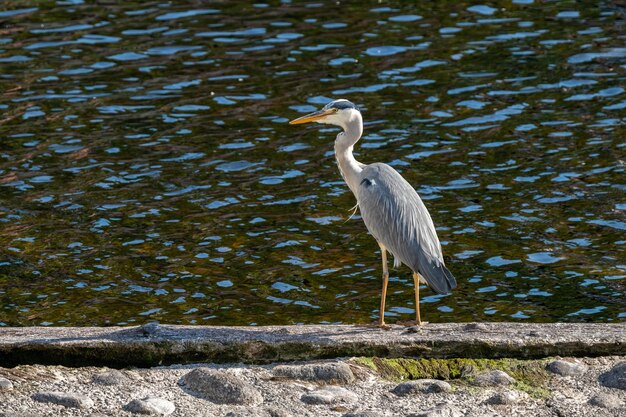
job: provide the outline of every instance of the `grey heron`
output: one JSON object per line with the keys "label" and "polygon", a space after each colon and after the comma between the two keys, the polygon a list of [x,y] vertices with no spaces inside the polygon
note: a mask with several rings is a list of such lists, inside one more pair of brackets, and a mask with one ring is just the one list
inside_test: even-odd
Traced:
{"label": "grey heron", "polygon": [[384,313],[389,274],[387,262],[387,251],[393,255],[395,268],[405,263],[412,270],[415,289],[416,324],[421,325],[419,298],[420,281],[429,286],[437,294],[447,294],[458,285],[453,275],[445,266],[440,243],[430,214],[415,189],[392,167],[383,163],[364,164],[356,160],[353,154],[353,149],[363,133],[363,120],[360,112],[353,103],[344,99],[338,99],[329,103],[320,110],[292,120],[289,124],[299,124],[311,122],[338,126],[343,130],[337,135],[334,145],[335,155],[341,175],[356,198],[361,216],[370,234],[376,239],[381,251],[383,275],[382,293],[378,325],[385,328]]}

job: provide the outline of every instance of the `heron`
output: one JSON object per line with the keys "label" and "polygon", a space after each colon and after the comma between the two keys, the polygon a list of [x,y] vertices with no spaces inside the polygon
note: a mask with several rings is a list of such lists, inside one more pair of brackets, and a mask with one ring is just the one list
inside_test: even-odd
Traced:
{"label": "heron", "polygon": [[457,285],[455,278],[445,265],[441,247],[431,216],[416,190],[390,165],[383,163],[364,164],[356,160],[353,154],[354,147],[363,134],[363,121],[360,111],[353,103],[345,99],[332,100],[320,110],[289,121],[292,125],[313,122],[338,126],[343,130],[335,138],[334,147],[335,155],[341,175],[356,198],[358,208],[368,231],[378,243],[382,259],[382,291],[379,314],[378,327],[387,328],[384,317],[386,296],[389,277],[387,252],[392,253],[394,260],[394,268],[403,264],[411,268],[414,283],[416,324],[422,326],[420,313],[419,294],[420,282],[425,284],[438,294],[449,294]]}

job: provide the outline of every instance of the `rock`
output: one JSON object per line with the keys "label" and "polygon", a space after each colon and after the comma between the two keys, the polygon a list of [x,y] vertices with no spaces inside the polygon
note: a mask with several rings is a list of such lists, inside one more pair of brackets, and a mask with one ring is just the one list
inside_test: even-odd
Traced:
{"label": "rock", "polygon": [[286,410],[274,407],[271,407],[267,409],[269,416],[270,417],[292,417],[292,414],[291,414],[287,411]]}
{"label": "rock", "polygon": [[138,414],[161,415],[165,416],[173,413],[175,409],[175,405],[171,402],[165,399],[153,396],[149,396],[141,399],[135,399],[128,403],[124,408],[125,411]]}
{"label": "rock", "polygon": [[40,415],[28,413],[27,414],[15,412],[0,412],[0,417],[40,417]]}
{"label": "rock", "polygon": [[355,377],[349,365],[340,362],[338,363],[325,363],[301,365],[279,365],[273,368],[273,373],[275,377],[279,377],[328,383],[347,384],[355,381]]}
{"label": "rock", "polygon": [[407,381],[396,386],[392,391],[395,394],[399,396],[403,396],[421,393],[440,393],[451,392],[452,388],[450,384],[444,381],[429,379],[421,379],[419,380]]}
{"label": "rock", "polygon": [[368,411],[363,411],[351,412],[343,415],[342,417],[384,417],[384,414],[378,411],[366,410]]}
{"label": "rock", "polygon": [[198,368],[188,373],[181,378],[181,382],[189,389],[199,394],[209,401],[219,404],[255,405],[263,402],[263,398],[261,394],[255,387],[248,383],[227,372],[205,368]]}
{"label": "rock", "polygon": [[490,371],[481,373],[476,377],[474,381],[474,385],[483,386],[506,386],[510,385],[516,381],[506,373],[500,370],[492,370]]}
{"label": "rock", "polygon": [[602,385],[611,388],[616,388],[626,390],[626,360],[625,362],[621,362],[612,367],[610,370],[600,375],[599,380]]}
{"label": "rock", "polygon": [[13,383],[9,380],[3,377],[0,377],[0,391],[13,389]]}
{"label": "rock", "polygon": [[93,401],[88,397],[84,395],[73,393],[69,393],[49,391],[41,391],[32,395],[32,397],[35,401],[56,404],[74,408],[88,408],[94,405]]}
{"label": "rock", "polygon": [[498,405],[509,405],[518,403],[520,401],[521,397],[519,393],[515,391],[502,391],[504,392],[499,392],[490,397],[486,402],[489,404]]}
{"label": "rock", "polygon": [[472,331],[484,331],[488,330],[488,328],[485,324],[481,323],[467,323],[469,324],[465,325],[465,330]]}
{"label": "rock", "polygon": [[581,363],[573,362],[562,360],[554,360],[548,364],[547,369],[551,372],[557,374],[561,376],[579,376],[584,374],[587,370],[587,366]]}
{"label": "rock", "polygon": [[350,404],[356,402],[358,398],[353,392],[341,387],[330,386],[325,388],[306,393],[301,396],[301,401],[307,404],[340,404],[338,403]]}
{"label": "rock", "polygon": [[462,417],[465,415],[457,407],[449,405],[444,404],[440,404],[435,407],[418,413],[408,415],[407,417]]}
{"label": "rock", "polygon": [[225,417],[293,417],[286,411],[281,409],[273,408],[261,409],[249,409],[241,411],[232,411],[228,413]]}
{"label": "rock", "polygon": [[160,324],[157,322],[150,322],[145,324],[140,327],[140,330],[143,335],[147,337],[153,336],[160,332],[161,328]]}
{"label": "rock", "polygon": [[100,373],[96,374],[92,376],[92,382],[98,384],[102,385],[111,386],[118,385],[129,381],[125,374],[118,370],[113,369]]}
{"label": "rock", "polygon": [[607,393],[599,393],[593,397],[589,400],[589,404],[599,407],[610,409],[614,409],[622,407],[624,403],[621,398],[613,394]]}

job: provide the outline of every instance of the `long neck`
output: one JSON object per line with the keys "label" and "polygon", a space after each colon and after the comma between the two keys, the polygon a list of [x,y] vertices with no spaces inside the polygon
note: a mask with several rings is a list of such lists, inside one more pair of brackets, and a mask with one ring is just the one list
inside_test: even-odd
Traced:
{"label": "long neck", "polygon": [[347,121],[343,127],[344,131],[338,135],[335,141],[335,154],[341,174],[354,195],[358,200],[357,190],[359,175],[362,171],[361,164],[353,157],[353,148],[362,135],[363,129],[362,119],[359,112],[354,112],[351,118]]}

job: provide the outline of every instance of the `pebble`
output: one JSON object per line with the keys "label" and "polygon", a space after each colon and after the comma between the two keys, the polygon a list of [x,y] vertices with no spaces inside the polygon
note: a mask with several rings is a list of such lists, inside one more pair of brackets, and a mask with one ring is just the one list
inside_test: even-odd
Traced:
{"label": "pebble", "polygon": [[264,409],[249,409],[241,411],[232,411],[227,413],[225,417],[291,417],[293,416],[283,409],[272,408]]}
{"label": "pebble", "polygon": [[128,403],[124,408],[125,411],[138,414],[161,415],[165,416],[173,413],[175,409],[175,405],[171,402],[165,399],[153,396],[149,396],[141,399],[135,399]]}
{"label": "pebble", "polygon": [[618,363],[614,366],[608,371],[600,375],[599,380],[602,385],[606,387],[619,389],[626,390],[626,361]]}
{"label": "pebble", "polygon": [[420,380],[407,381],[396,386],[392,391],[395,395],[401,396],[412,395],[422,393],[444,393],[451,392],[452,388],[450,384],[444,381],[431,379],[418,379]]}
{"label": "pebble", "polygon": [[617,396],[613,394],[605,393],[599,393],[593,397],[589,400],[589,404],[604,408],[610,409],[621,408],[624,404],[622,400]]}
{"label": "pebble", "polygon": [[157,322],[150,322],[145,324],[140,327],[140,330],[143,335],[148,337],[153,336],[160,332],[161,328],[160,324]]}
{"label": "pebble", "polygon": [[488,330],[488,328],[485,324],[481,323],[470,323],[465,326],[465,330],[472,331],[484,331]]}
{"label": "pebble", "polygon": [[263,402],[263,398],[261,394],[255,387],[248,383],[227,372],[205,368],[198,368],[188,373],[182,377],[181,382],[189,389],[201,395],[206,399],[217,404],[226,404],[255,405]]}
{"label": "pebble", "polygon": [[465,415],[457,407],[453,406],[449,406],[445,404],[440,404],[433,408],[417,413],[408,415],[407,417],[462,417]]}
{"label": "pebble", "polygon": [[41,416],[36,414],[28,413],[8,412],[0,412],[0,417],[41,417]]}
{"label": "pebble", "polygon": [[307,404],[337,404],[341,403],[348,404],[355,403],[358,399],[355,393],[341,387],[330,386],[325,388],[306,393],[301,396],[301,401]]}
{"label": "pebble", "polygon": [[510,385],[516,381],[505,372],[500,370],[492,370],[490,371],[481,373],[476,377],[474,381],[474,385],[483,386],[506,386]]}
{"label": "pebble", "polygon": [[88,408],[94,405],[93,401],[88,397],[84,395],[74,393],[70,393],[51,391],[42,391],[34,394],[32,397],[35,401],[56,404],[74,408]]}
{"label": "pebble", "polygon": [[384,414],[378,411],[366,410],[367,411],[362,411],[352,412],[345,414],[341,417],[384,417]]}
{"label": "pebble", "polygon": [[125,374],[118,370],[113,369],[93,375],[92,378],[92,382],[98,384],[102,385],[111,386],[117,385],[125,383],[129,381]]}
{"label": "pebble", "polygon": [[498,405],[509,405],[518,403],[520,401],[521,397],[519,393],[515,391],[502,391],[504,392],[499,392],[490,397],[486,402],[489,404]]}
{"label": "pebble", "polygon": [[587,366],[580,363],[562,360],[554,360],[548,364],[547,369],[551,372],[557,374],[561,376],[580,376],[584,374],[587,370]]}
{"label": "pebble", "polygon": [[3,377],[0,377],[0,391],[13,389],[13,383],[9,380]]}
{"label": "pebble", "polygon": [[345,363],[322,363],[318,364],[296,365],[279,365],[273,368],[274,377],[278,377],[321,382],[327,383],[346,384],[352,383],[356,379],[349,365]]}

